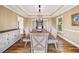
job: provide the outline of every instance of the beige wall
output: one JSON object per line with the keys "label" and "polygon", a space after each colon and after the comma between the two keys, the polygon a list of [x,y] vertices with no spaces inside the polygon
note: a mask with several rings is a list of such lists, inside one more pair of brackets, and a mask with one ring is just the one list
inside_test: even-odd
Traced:
{"label": "beige wall", "polygon": [[56,18],[52,18],[51,20],[52,24],[52,28],[53,26],[56,30]]}
{"label": "beige wall", "polygon": [[2,6],[0,6],[0,31],[9,30],[9,29],[13,29],[17,28],[17,15],[13,12]]}
{"label": "beige wall", "polygon": [[48,25],[51,26],[52,26],[52,20],[53,19],[49,18],[48,18],[47,22],[48,20]]}
{"label": "beige wall", "polygon": [[31,26],[32,22],[32,19],[28,18],[24,18],[24,28]]}
{"label": "beige wall", "polygon": [[79,6],[76,7],[63,14],[63,19],[64,17],[63,24],[63,28],[65,28],[75,30],[79,31],[79,26],[72,26],[72,22],[71,15],[74,14],[79,13]]}
{"label": "beige wall", "polygon": [[68,11],[63,14],[62,13],[63,18],[62,25],[63,27],[62,28],[63,32],[62,30],[63,34],[62,36],[63,36],[69,40],[70,41],[76,44],[77,45],[79,45],[79,26],[72,26],[72,20],[71,15],[74,14],[79,13],[79,6],[76,7]]}

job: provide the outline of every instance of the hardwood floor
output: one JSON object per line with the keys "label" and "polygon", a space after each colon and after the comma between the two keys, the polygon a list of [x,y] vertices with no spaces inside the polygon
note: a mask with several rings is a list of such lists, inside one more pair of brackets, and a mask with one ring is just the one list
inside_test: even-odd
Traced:
{"label": "hardwood floor", "polygon": [[[57,36],[57,38],[59,41],[59,48],[56,50],[54,46],[55,45],[50,44],[49,46],[48,44],[48,53],[78,53],[79,52],[79,48],[76,47],[71,44],[63,39]],[[26,48],[24,46],[24,42],[21,40],[23,39],[20,40],[17,42],[12,46],[5,51],[3,52],[6,53],[30,53],[31,51],[31,46],[30,42],[28,42]]]}

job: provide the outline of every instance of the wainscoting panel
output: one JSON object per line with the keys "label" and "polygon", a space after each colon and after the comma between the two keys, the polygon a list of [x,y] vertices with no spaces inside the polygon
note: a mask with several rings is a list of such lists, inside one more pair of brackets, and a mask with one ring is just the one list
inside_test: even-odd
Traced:
{"label": "wainscoting panel", "polygon": [[67,39],[66,40],[74,45],[79,48],[79,32],[70,30],[64,29],[63,28],[63,32],[60,34],[58,35],[62,35],[61,36],[65,38],[63,39]]}

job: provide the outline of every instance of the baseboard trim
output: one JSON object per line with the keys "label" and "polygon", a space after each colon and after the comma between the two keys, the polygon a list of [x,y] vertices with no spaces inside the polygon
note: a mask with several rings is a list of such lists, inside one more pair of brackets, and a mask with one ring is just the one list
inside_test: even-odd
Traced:
{"label": "baseboard trim", "polygon": [[71,41],[64,37],[59,34],[57,34],[58,36],[70,43],[78,48],[79,48],[79,45],[78,45]]}

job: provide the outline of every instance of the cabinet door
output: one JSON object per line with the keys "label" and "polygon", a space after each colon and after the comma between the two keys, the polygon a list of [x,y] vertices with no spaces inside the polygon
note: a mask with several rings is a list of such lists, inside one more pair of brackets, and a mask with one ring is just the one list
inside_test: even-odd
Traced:
{"label": "cabinet door", "polygon": [[2,52],[8,48],[8,43],[6,34],[4,33],[5,34],[1,34],[0,39],[0,52]]}
{"label": "cabinet door", "polygon": [[16,30],[13,34],[14,40],[16,43],[18,36],[17,32],[18,33]]}
{"label": "cabinet door", "polygon": [[12,44],[12,36],[10,32],[8,32],[7,35],[8,46],[9,48]]}

